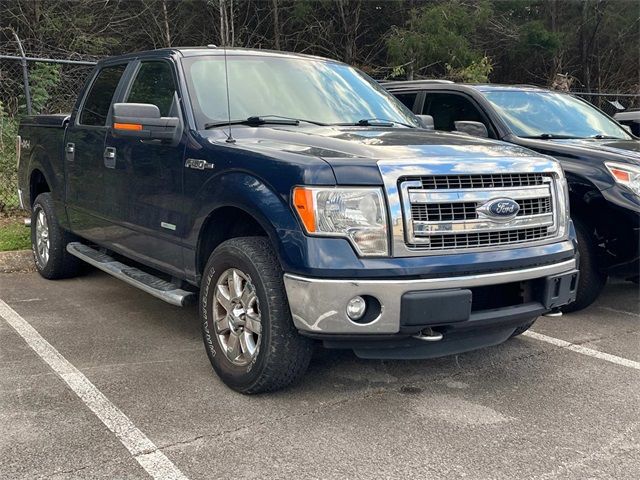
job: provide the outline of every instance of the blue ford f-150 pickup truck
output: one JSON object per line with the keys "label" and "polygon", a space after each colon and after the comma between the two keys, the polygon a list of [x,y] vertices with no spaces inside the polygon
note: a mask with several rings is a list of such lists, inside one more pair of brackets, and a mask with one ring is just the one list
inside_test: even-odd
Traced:
{"label": "blue ford f-150 pickup truck", "polygon": [[551,314],[574,299],[577,279],[575,233],[569,219],[566,181],[558,162],[528,150],[494,141],[428,131],[420,120],[367,76],[348,65],[316,57],[241,49],[192,48],[155,50],[100,61],[70,115],[27,116],[20,125],[19,192],[24,207],[30,210],[34,259],[41,276],[52,279],[76,275],[83,260],[176,306],[198,300],[205,347],[215,371],[229,387],[248,394],[278,389],[301,377],[309,362],[315,340],[328,347],[353,349],[361,358],[429,358],[497,344],[525,331],[539,315]]}

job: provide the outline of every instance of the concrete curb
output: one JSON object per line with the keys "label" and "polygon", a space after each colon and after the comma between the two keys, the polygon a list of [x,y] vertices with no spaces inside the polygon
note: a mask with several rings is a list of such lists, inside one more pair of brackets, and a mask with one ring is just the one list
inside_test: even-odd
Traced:
{"label": "concrete curb", "polygon": [[15,251],[0,252],[0,274],[5,273],[11,273],[18,272],[23,273],[34,272],[35,268],[32,251],[30,250],[21,250]]}

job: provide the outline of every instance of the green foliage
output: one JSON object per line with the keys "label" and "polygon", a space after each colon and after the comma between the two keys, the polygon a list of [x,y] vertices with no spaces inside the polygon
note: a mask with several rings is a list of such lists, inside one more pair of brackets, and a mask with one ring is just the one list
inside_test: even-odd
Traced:
{"label": "green foliage", "polygon": [[394,68],[401,68],[393,73],[409,72],[409,77],[413,72],[428,73],[433,72],[437,74],[449,70],[458,70],[467,68],[482,61],[484,57],[481,51],[473,45],[472,40],[476,31],[485,26],[492,11],[488,3],[482,2],[472,7],[455,0],[449,1],[412,10],[404,27],[392,27],[386,42],[389,57]]}
{"label": "green foliage", "polygon": [[0,102],[0,212],[15,208],[18,204],[15,185],[17,181],[15,140],[18,130],[18,123],[17,119],[7,116],[2,100]]}
{"label": "green foliage", "polygon": [[[50,97],[51,93],[60,81],[60,66],[55,64],[37,63],[34,67],[30,69],[29,76],[31,99],[33,112],[38,113],[43,111]],[[26,100],[22,102],[22,109],[26,114]]]}
{"label": "green foliage", "polygon": [[447,75],[451,80],[469,83],[485,83],[489,82],[489,75],[493,70],[493,66],[490,59],[486,56],[485,56],[479,60],[474,60],[468,66],[457,69],[446,63]]}

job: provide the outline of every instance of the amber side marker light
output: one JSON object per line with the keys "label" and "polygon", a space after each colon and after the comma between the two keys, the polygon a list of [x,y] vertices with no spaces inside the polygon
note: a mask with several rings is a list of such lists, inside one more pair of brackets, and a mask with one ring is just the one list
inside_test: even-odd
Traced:
{"label": "amber side marker light", "polygon": [[619,180],[625,182],[629,182],[631,177],[629,172],[615,168],[616,167],[610,167],[609,169],[612,174]]}
{"label": "amber side marker light", "polygon": [[298,214],[308,233],[313,233],[316,229],[315,215],[313,207],[313,194],[311,190],[301,187],[296,187],[293,191],[293,204]]}
{"label": "amber side marker light", "polygon": [[113,123],[113,128],[117,130],[142,131],[143,127],[141,124],[137,124],[117,123]]}

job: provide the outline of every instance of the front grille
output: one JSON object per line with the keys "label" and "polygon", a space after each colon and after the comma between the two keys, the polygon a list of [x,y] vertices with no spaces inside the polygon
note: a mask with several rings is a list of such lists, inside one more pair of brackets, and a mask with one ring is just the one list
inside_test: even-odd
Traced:
{"label": "front grille", "polygon": [[546,213],[551,213],[551,197],[542,197],[544,198],[524,199],[517,202],[521,206],[517,216],[525,216],[538,215]]}
{"label": "front grille", "polygon": [[[489,248],[538,241],[552,236],[556,231],[555,218],[553,208],[554,185],[551,175],[540,173],[510,173],[506,174],[438,175],[407,177],[401,178],[398,185],[403,197],[405,222],[405,243],[409,249],[435,252],[440,251]],[[491,201],[506,198],[517,202],[520,208],[514,217],[500,218],[491,213]]]}
{"label": "front grille", "polygon": [[492,188],[515,187],[542,185],[544,182],[544,174],[534,173],[510,174],[489,174],[467,175],[450,175],[410,177],[406,180],[417,180],[421,181],[423,189],[443,189]]}
{"label": "front grille", "polygon": [[[411,213],[413,221],[421,221],[436,222],[460,220],[473,220],[479,218],[476,210],[479,205],[477,202],[463,202],[459,203],[411,204]],[[527,216],[544,214],[551,212],[551,202],[549,197],[525,199],[516,201],[521,206],[517,216]]]}
{"label": "front grille", "polygon": [[468,220],[477,218],[477,214],[476,210],[477,206],[477,202],[466,202],[462,203],[448,203],[426,204],[415,204],[411,205],[411,210],[413,221],[428,221],[433,222],[457,220]]}
{"label": "front grille", "polygon": [[429,236],[429,244],[420,245],[416,245],[417,248],[423,248],[431,250],[438,250],[461,249],[505,245],[522,243],[546,238],[548,235],[548,227],[535,227],[533,228],[507,230],[503,231],[476,233],[437,235],[433,235]]}

